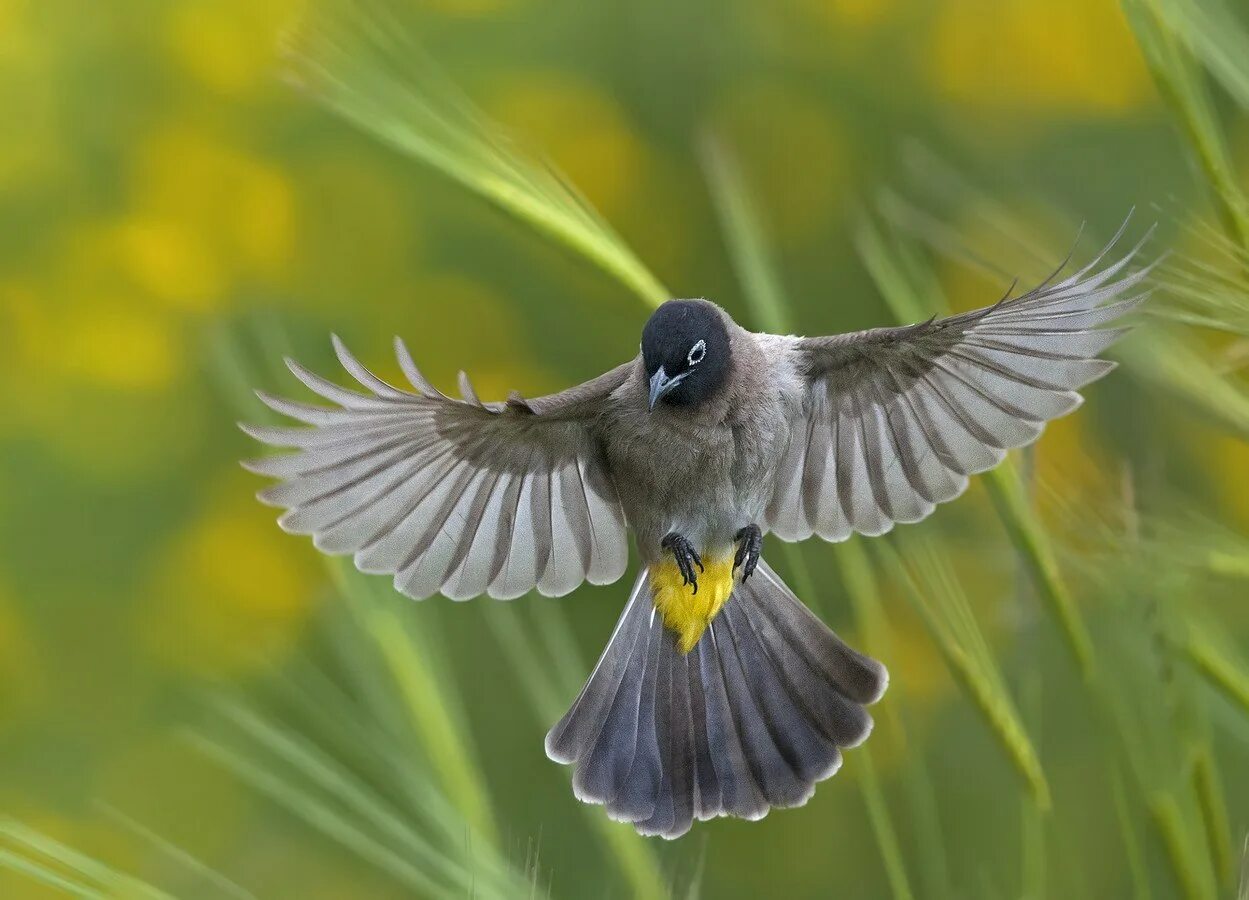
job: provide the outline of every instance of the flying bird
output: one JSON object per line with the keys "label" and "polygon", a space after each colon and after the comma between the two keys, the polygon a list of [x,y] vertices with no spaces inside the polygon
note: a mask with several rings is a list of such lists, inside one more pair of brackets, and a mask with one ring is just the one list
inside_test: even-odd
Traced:
{"label": "flying bird", "polygon": [[850,648],[804,605],[760,556],[764,534],[790,541],[881,535],[898,523],[917,522],[965,490],[970,475],[989,469],[1082,402],[1077,391],[1115,365],[1098,357],[1125,329],[1109,326],[1145,298],[1138,288],[1148,269],[1128,270],[1136,250],[1102,267],[1114,241],[1088,267],[982,309],[916,324],[814,338],[752,333],[707,299],[670,300],[645,322],[638,356],[579,386],[548,396],[483,403],[462,371],[458,399],[444,395],[425,378],[398,337],[394,349],[411,388],[397,388],[373,375],[334,337],[337,359],[365,391],[347,390],[288,360],[293,375],[334,407],[308,405],[261,394],[268,407],[308,427],[241,426],[258,441],[296,451],[244,463],[253,472],[280,479],[258,497],[286,510],[278,522],[330,554],[351,554],[361,572],[392,575],[396,590],[414,598],[568,594],[581,584],[613,583],[626,573],[630,530],[642,563],[614,632],[582,690],[545,739],[549,758],[573,766],[573,793],[646,834],[680,837],[698,820],[727,815],[756,820],[772,808],[802,805],[871,729],[870,706],[889,684],[884,665]]}

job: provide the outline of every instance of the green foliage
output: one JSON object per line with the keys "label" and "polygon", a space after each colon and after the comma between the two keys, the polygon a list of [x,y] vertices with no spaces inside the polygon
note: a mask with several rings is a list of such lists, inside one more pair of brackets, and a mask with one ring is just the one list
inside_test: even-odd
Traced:
{"label": "green foliage", "polygon": [[575,188],[550,166],[523,154],[512,139],[487,119],[440,74],[415,37],[415,25],[403,6],[386,0],[328,0],[316,4],[288,38],[294,81],[343,117],[403,153],[412,156],[598,266],[651,305],[657,305],[670,296]]}
{"label": "green foliage", "polygon": [[[438,600],[416,606],[340,561],[328,568],[333,590],[293,655],[253,679],[228,677],[187,741],[248,789],[220,873],[133,819],[107,818],[163,862],[110,866],[12,818],[0,822],[0,867],[58,891],[86,897],[166,897],[177,883],[242,898],[259,870],[276,882],[325,857],[404,896],[582,896],[564,869],[594,872],[594,895],[659,896],[819,890],[835,879],[894,897],[1217,897],[1233,891],[1244,808],[1249,685],[1240,597],[1249,574],[1249,550],[1233,512],[1240,470],[1209,455],[1249,436],[1249,397],[1241,374],[1249,328],[1249,227],[1237,134],[1249,98],[1245,18],[1225,0],[1124,0],[1129,20],[1175,128],[1185,141],[1214,210],[1208,218],[1174,200],[1156,244],[1180,247],[1153,275],[1158,292],[1139,331],[1117,349],[1124,370],[1098,388],[1098,417],[1081,417],[1104,484],[1131,486],[1122,510],[1080,495],[1081,481],[1017,456],[956,507],[888,540],[803,549],[770,545],[800,595],[841,628],[849,609],[859,644],[894,669],[876,733],[807,809],[755,823],[706,823],[674,848],[648,841],[568,796],[517,799],[522,760],[492,767],[489,752],[516,700],[530,707],[522,728],[533,746],[579,688],[613,609],[594,619],[579,601],[488,604],[469,643]],[[624,224],[685,238],[672,252],[691,293],[722,289],[732,271],[754,326],[781,332],[863,327],[889,316],[903,322],[996,298],[967,289],[1046,273],[1077,229],[1053,173],[1089,156],[1091,128],[1108,163],[1079,177],[1081,208],[1108,209],[1165,150],[1139,106],[1063,109],[1098,86],[1089,76],[1064,98],[1059,62],[1033,88],[1058,104],[1042,113],[988,83],[984,108],[966,89],[980,54],[966,52],[957,4],[800,4],[762,29],[746,4],[569,9],[569,20],[505,5],[472,27],[469,13],[417,40],[418,14],[388,0],[326,0],[289,32],[292,78],[337,114],[586,262],[642,300],[636,319],[669,294],[642,261],[566,179],[493,126],[435,67],[422,48],[468,40],[515,55],[515,70],[559,58],[652,133],[586,141],[598,171],[646,176],[623,188],[646,214]],[[251,419],[264,414],[246,392],[279,385],[280,358],[333,317],[369,321],[392,313],[350,295],[303,315],[254,312],[254,306],[308,291],[308,284],[268,280],[256,249],[233,288],[255,328],[245,349],[226,313],[184,289],[174,244],[143,245],[149,218],[191,227],[200,208],[166,207],[158,200],[121,224],[93,220],[49,246],[20,240],[5,257],[55,260],[54,297],[74,293],[77,256],[123,260],[109,292],[142,291],[152,320],[180,308],[179,327],[199,338],[217,391],[175,382],[176,402],[225,431],[223,405]],[[84,372],[137,354],[125,321],[120,353],[97,358],[68,325],[24,298],[33,278],[24,268],[0,279],[7,347],[21,363],[20,428],[72,418],[72,438],[53,452],[25,433],[5,444],[47,498],[23,505],[21,489],[4,492],[22,524],[5,533],[20,554],[31,509],[48,504],[60,529],[93,504],[108,508],[165,489],[185,507],[240,486],[200,478],[208,463],[186,450],[158,488],[121,481],[103,493],[59,486],[65,453],[106,457],[104,422],[44,390],[23,348],[64,346]],[[838,184],[812,213],[806,186],[844,167],[859,184],[878,184],[898,133],[967,133],[969,125],[995,162],[949,164],[917,142],[904,147],[904,189],[881,192],[850,231],[865,275],[829,251]],[[571,323],[564,294],[546,285],[487,309],[512,347],[591,356],[609,344],[596,313]],[[726,253],[688,237],[704,211],[684,144],[705,115],[735,132],[737,104],[756,90],[768,101],[749,108],[764,147],[709,137],[696,148]],[[285,119],[264,137],[330,195],[373,183],[357,164],[314,168],[342,150],[293,124]],[[513,290],[515,261],[488,260],[442,236],[439,201],[422,197],[421,267],[498,274],[482,283]],[[80,145],[111,173],[118,163],[97,133],[120,107],[109,94],[47,153],[63,206],[61,154]],[[1014,71],[1018,54],[1061,42],[1060,18],[1085,4],[1039,4],[1032,27],[992,33]],[[319,196],[299,196],[300,229],[330,228],[362,283],[374,285],[352,254],[411,220],[397,215],[354,244]],[[178,114],[215,120],[240,75],[189,50],[179,65],[212,86]],[[245,57],[236,34],[161,20],[161,42],[198,51],[217,41],[227,62]],[[5,212],[22,232],[45,216],[2,158]],[[39,594],[30,630],[97,630],[100,619],[64,612]],[[223,244],[268,247],[272,220],[248,228],[254,209],[240,203]],[[429,296],[416,311],[418,327],[435,334],[462,313]],[[102,184],[92,214],[134,201],[113,175],[68,181]],[[509,816],[522,803],[540,805],[551,830],[518,835]],[[78,80],[95,81],[100,47],[77,34],[61,55],[90,61]],[[474,693],[477,664],[499,657],[514,681]],[[106,657],[55,646],[56,679]],[[164,426],[150,413],[122,446],[137,455]],[[1098,31],[1065,62],[1093,65],[1110,54]],[[1002,176],[998,158],[1030,174],[1027,188],[979,187]],[[828,160],[830,122],[845,119],[847,159]],[[881,35],[913,26],[923,52],[900,52]],[[130,515],[146,535],[177,527],[146,508]],[[126,147],[154,127],[121,108]],[[1249,843],[1240,856],[1240,900],[1249,900]],[[21,773],[24,745],[5,740],[0,752]],[[221,248],[195,231],[188,243],[213,261]],[[703,42],[732,63],[721,85]],[[274,186],[250,157],[243,172],[281,199]],[[16,43],[0,64],[44,57]],[[850,26],[843,5],[883,19]],[[275,112],[270,99],[247,98],[259,120]],[[201,455],[234,459],[239,447],[211,445]],[[20,82],[81,90],[38,73]],[[868,108],[903,94],[890,119]],[[154,154],[127,161],[140,183]],[[129,593],[138,581],[128,569],[110,577]],[[59,720],[37,746],[61,748]],[[519,356],[489,360],[510,378]],[[360,206],[380,215],[392,206],[376,197]],[[187,100],[161,86],[158,106]],[[625,166],[630,139],[646,165]],[[107,527],[90,539],[113,552]],[[1058,457],[1078,465],[1085,444]],[[541,283],[525,260],[523,284]],[[684,228],[662,229],[679,210]],[[837,27],[816,31],[816,12]]]}
{"label": "green foliage", "polygon": [[172,900],[171,895],[141,880],[120,872],[105,864],[13,819],[0,817],[0,866],[25,875],[50,887],[81,897],[93,898],[132,897],[148,900]]}

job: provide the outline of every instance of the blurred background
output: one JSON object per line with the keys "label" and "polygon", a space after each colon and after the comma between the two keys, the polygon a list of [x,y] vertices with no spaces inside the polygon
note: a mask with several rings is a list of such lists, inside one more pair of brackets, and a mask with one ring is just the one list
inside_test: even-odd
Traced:
{"label": "blurred background", "polygon": [[[0,0],[0,817],[0,896],[380,897],[466,895],[789,897],[1234,897],[1249,816],[1249,399],[1245,394],[1249,146],[1243,15],[1216,3],[1091,0],[732,0],[411,0],[395,18],[347,9],[317,39],[289,38],[299,0],[118,0],[89,9],[68,0]],[[872,739],[803,809],[698,825],[677,843],[643,840],[578,803],[541,744],[604,645],[628,587],[584,588],[564,600],[414,604],[321,558],[307,540],[282,534],[237,461],[258,452],[233,423],[263,418],[251,386],[308,399],[280,366],[285,354],[338,381],[331,331],[385,378],[399,378],[389,340],[401,334],[430,379],[448,391],[463,367],[485,399],[558,390],[633,355],[649,305],[664,295],[710,297],[751,325],[827,334],[994,302],[1018,276],[1026,288],[1065,258],[1086,263],[1135,207],[1121,253],[1157,222],[1140,260],[1172,250],[1145,325],[1124,344],[1124,365],[1006,472],[896,539],[764,552],[833,627],[889,665],[894,679]],[[535,171],[548,159],[616,232],[538,176],[536,198],[564,210],[636,278],[611,277],[489,180]],[[439,68],[390,66],[351,21],[410,36]],[[489,119],[514,138],[486,147]]]}

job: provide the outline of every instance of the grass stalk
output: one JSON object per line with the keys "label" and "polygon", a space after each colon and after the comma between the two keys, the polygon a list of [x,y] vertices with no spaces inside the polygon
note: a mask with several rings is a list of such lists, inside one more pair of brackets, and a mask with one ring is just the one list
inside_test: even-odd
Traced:
{"label": "grass stalk", "polygon": [[1094,651],[1087,628],[1059,570],[1052,545],[1031,504],[1027,501],[1025,488],[1013,461],[1008,458],[996,469],[986,474],[984,481],[990,498],[1007,533],[1033,579],[1052,616],[1059,626],[1084,678],[1091,681],[1094,674]]}
{"label": "grass stalk", "polygon": [[987,723],[1038,808],[1048,810],[1051,802],[1048,783],[1036,752],[972,614],[961,588],[935,550],[919,541],[908,541],[905,554],[898,552],[887,542],[877,542],[877,549],[900,581],[905,595],[928,631],[956,682]]}
{"label": "grass stalk", "polygon": [[891,895],[896,900],[911,900],[915,896],[911,889],[904,858],[890,811],[877,775],[871,749],[865,747],[860,752],[858,760],[859,768],[859,781],[873,834],[881,855]]}
{"label": "grass stalk", "polygon": [[120,872],[73,848],[11,818],[0,818],[0,837],[9,847],[0,847],[0,865],[50,886],[84,897],[131,897],[137,900],[174,900],[173,896],[142,880]]}
{"label": "grass stalk", "polygon": [[34,881],[74,896],[102,900],[108,900],[107,895],[99,889],[69,878],[59,873],[47,865],[32,859],[20,853],[0,847],[0,867],[25,876]]}
{"label": "grass stalk", "polygon": [[1216,768],[1212,750],[1208,742],[1195,749],[1190,768],[1192,787],[1200,813],[1206,841],[1216,879],[1221,884],[1230,885],[1234,874],[1235,862],[1233,857],[1232,840],[1221,782]]}
{"label": "grass stalk", "polygon": [[1243,845],[1240,865],[1239,884],[1237,895],[1238,900],[1249,900],[1249,834],[1247,834]]}
{"label": "grass stalk", "polygon": [[1134,900],[1152,900],[1152,893],[1146,857],[1128,803],[1127,789],[1120,768],[1113,764],[1107,767],[1116,814],[1132,884]]}
{"label": "grass stalk", "polygon": [[1197,855],[1192,847],[1186,827],[1184,817],[1175,798],[1168,793],[1163,792],[1152,797],[1148,805],[1150,814],[1176,878],[1178,890],[1186,900],[1213,900],[1216,892],[1204,876],[1204,867],[1196,862]]}
{"label": "grass stalk", "polygon": [[549,165],[521,153],[516,142],[482,114],[441,75],[419,44],[415,25],[395,0],[321,0],[289,34],[287,44],[293,80],[338,114],[391,147],[419,161],[600,268],[654,307],[671,296],[604,220],[567,181]]}
{"label": "grass stalk", "polygon": [[[568,697],[575,696],[586,668],[576,654],[568,639],[559,642],[560,650],[541,654],[533,640],[527,636],[521,614],[510,604],[499,604],[487,618],[496,639],[519,675],[537,719],[545,728],[562,716]],[[607,818],[597,806],[582,803],[581,808],[591,828],[597,833],[634,896],[640,898],[664,898],[671,893],[650,846],[630,826]],[[544,632],[553,624],[555,633],[568,631],[562,610],[556,609],[544,624]],[[531,603],[549,603],[545,598],[531,597]]]}
{"label": "grass stalk", "polygon": [[[281,795],[285,805],[299,814],[302,802],[316,806],[324,800],[340,821],[369,836],[375,843],[389,845],[399,857],[419,864],[421,873],[442,878],[455,891],[492,888],[505,895],[519,882],[519,873],[487,843],[476,837],[470,824],[448,802],[436,802],[414,813],[403,814],[400,806],[296,730],[283,726],[236,701],[222,699],[216,706],[225,721],[256,751],[242,750],[217,739],[219,761],[224,753],[251,762],[251,770],[281,771],[288,789]],[[449,839],[436,842],[428,833],[442,831]],[[438,814],[453,821],[431,822]],[[467,840],[472,850],[463,848]]]}
{"label": "grass stalk", "polygon": [[387,589],[381,598],[370,598],[372,586],[364,583],[367,578],[355,571],[347,560],[338,559],[331,562],[341,590],[364,633],[372,639],[410,718],[409,723],[421,744],[448,797],[475,831],[492,844],[498,845],[498,833],[485,787],[486,781],[476,761],[476,754],[462,721],[450,711],[454,700],[448,695],[451,673],[443,666],[436,670],[427,646],[418,646],[418,640],[404,616],[406,599]]}
{"label": "grass stalk", "polygon": [[236,900],[259,900],[253,893],[211,867],[192,854],[113,807],[106,804],[101,804],[102,811],[108,818],[156,849],[165,857],[210,884],[219,892]]}
{"label": "grass stalk", "polygon": [[[1094,652],[1088,630],[1058,568],[1050,538],[1028,503],[1017,472],[1008,460],[981,476],[1004,528],[1016,551],[1025,564],[1050,614],[1058,625],[1085,681],[1092,680],[1094,672]],[[858,229],[856,242],[861,258],[894,316],[900,323],[921,321],[932,315],[947,312],[934,278],[914,257],[892,251],[877,226],[868,219]]]}
{"label": "grass stalk", "polygon": [[1249,717],[1249,675],[1220,649],[1217,642],[1199,625],[1190,624],[1188,636],[1183,647],[1186,656],[1205,680],[1243,713]]}
{"label": "grass stalk", "polygon": [[1229,236],[1242,247],[1249,249],[1249,208],[1233,165],[1205,81],[1205,75],[1192,56],[1193,43],[1173,27],[1177,20],[1175,15],[1169,18],[1164,13],[1164,9],[1179,11],[1188,4],[1178,0],[1124,0],[1124,8],[1160,94],[1177,121],[1196,162],[1210,188],[1219,219]]}
{"label": "grass stalk", "polygon": [[304,791],[277,773],[259,765],[245,754],[233,750],[218,741],[192,735],[190,740],[205,756],[215,761],[259,794],[268,798],[329,839],[345,848],[404,886],[423,896],[445,896],[448,889],[433,878],[421,867],[412,863],[404,853],[395,851],[343,815],[332,805]]}

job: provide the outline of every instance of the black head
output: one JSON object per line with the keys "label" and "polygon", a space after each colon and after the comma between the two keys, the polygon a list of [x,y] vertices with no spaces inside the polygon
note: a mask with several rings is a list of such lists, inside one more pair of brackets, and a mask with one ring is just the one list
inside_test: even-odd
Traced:
{"label": "black head", "polygon": [[705,300],[673,300],[665,303],[654,312],[643,328],[641,346],[651,409],[660,401],[676,406],[696,406],[712,396],[722,385],[730,368],[730,342],[725,322],[718,308]]}

